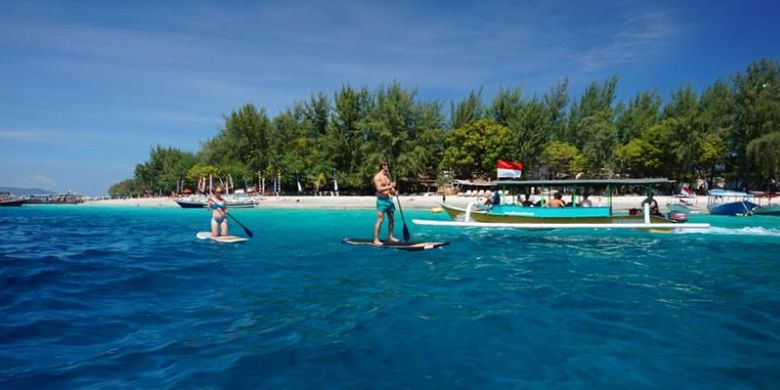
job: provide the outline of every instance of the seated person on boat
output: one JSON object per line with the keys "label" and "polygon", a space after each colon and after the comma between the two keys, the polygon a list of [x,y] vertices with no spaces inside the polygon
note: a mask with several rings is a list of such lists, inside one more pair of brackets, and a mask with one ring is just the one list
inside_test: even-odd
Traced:
{"label": "seated person on boat", "polygon": [[654,216],[665,217],[660,211],[659,208],[657,200],[652,197],[652,195],[646,198],[646,199],[641,203],[643,209],[645,204],[649,204],[650,206],[650,214]]}
{"label": "seated person on boat", "polygon": [[565,207],[566,205],[565,201],[562,200],[562,196],[560,192],[556,192],[554,195],[553,199],[548,202],[547,207]]}
{"label": "seated person on boat", "polygon": [[577,205],[580,207],[592,207],[592,202],[587,198],[589,198],[589,194],[587,192],[582,195],[582,198]]}

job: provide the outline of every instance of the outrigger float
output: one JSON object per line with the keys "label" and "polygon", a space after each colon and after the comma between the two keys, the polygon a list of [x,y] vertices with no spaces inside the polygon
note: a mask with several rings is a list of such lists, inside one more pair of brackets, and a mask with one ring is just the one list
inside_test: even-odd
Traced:
{"label": "outrigger float", "polygon": [[[616,186],[646,186],[648,199],[652,199],[652,185],[667,184],[674,182],[664,178],[653,179],[566,180],[533,180],[529,181],[499,180],[494,182],[494,186],[499,188],[516,187],[540,187],[544,188],[557,187],[569,187],[573,189],[570,206],[564,207],[543,207],[539,205],[529,205],[528,196],[523,204],[510,204],[502,203],[485,208],[477,202],[470,203],[465,209],[442,203],[441,207],[451,217],[453,221],[413,219],[415,225],[432,226],[490,228],[513,229],[635,229],[657,231],[669,231],[683,229],[709,229],[710,223],[681,223],[652,212],[650,202],[644,202],[642,212],[634,215],[614,215],[612,208],[612,193]],[[583,207],[577,204],[577,190],[585,187],[606,187],[607,206]]]}

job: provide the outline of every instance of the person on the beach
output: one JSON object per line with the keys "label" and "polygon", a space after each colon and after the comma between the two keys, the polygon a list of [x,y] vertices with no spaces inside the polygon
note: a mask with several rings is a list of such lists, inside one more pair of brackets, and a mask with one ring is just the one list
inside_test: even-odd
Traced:
{"label": "person on the beach", "polygon": [[562,200],[562,196],[560,192],[556,192],[554,195],[553,199],[548,202],[547,207],[565,207],[566,203]]}
{"label": "person on the beach", "polygon": [[212,212],[211,227],[211,231],[212,237],[216,237],[220,235],[224,236],[228,236],[228,225],[226,217],[227,215],[227,204],[225,199],[221,196],[223,191],[221,187],[217,186],[214,191],[213,196],[208,199],[207,208]]}
{"label": "person on the beach", "polygon": [[395,187],[396,183],[391,181],[389,174],[389,170],[387,162],[383,161],[380,164],[380,171],[374,177],[374,181],[377,199],[376,202],[377,214],[377,218],[374,230],[374,235],[373,244],[380,246],[384,244],[379,240],[379,235],[385,214],[387,214],[388,222],[388,241],[393,242],[399,242],[393,235],[394,223],[394,212],[395,208],[392,196],[396,194]]}

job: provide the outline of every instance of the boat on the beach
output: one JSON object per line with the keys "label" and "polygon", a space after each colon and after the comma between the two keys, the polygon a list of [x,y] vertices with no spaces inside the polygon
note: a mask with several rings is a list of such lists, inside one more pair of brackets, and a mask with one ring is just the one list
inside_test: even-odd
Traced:
{"label": "boat on the beach", "polygon": [[6,192],[2,192],[0,195],[0,206],[11,207],[18,207],[26,203],[26,199],[14,197],[10,193]]}
{"label": "boat on the beach", "polygon": [[710,214],[715,215],[740,216],[752,215],[754,209],[759,205],[753,202],[753,195],[748,193],[721,189],[713,189],[708,192],[708,198],[707,207]]}
{"label": "boat on the beach", "polygon": [[64,194],[54,195],[56,194],[36,194],[32,195],[28,198],[27,203],[32,204],[77,204],[84,203],[85,199],[83,195],[70,192]]}
{"label": "boat on the beach", "polygon": [[[754,200],[756,200],[758,207],[754,208],[752,211],[754,215],[780,216],[780,204],[772,204],[772,199],[780,196],[779,194],[768,194],[760,193],[758,194],[754,194]],[[766,202],[764,205],[764,200]]]}
{"label": "boat on the beach", "polygon": [[666,204],[668,210],[670,215],[675,215],[684,214],[686,217],[691,214],[698,214],[701,212],[697,209],[698,205],[698,198],[689,187],[683,186],[678,194],[675,194],[671,201]]}
{"label": "boat on the beach", "polygon": [[[242,194],[231,194],[223,196],[227,203],[227,208],[252,208],[257,207],[260,203],[259,197],[249,196]],[[192,195],[188,196],[173,200],[182,208],[204,208],[207,206],[208,198],[204,195]]]}
{"label": "boat on the beach", "polygon": [[[415,224],[428,225],[470,227],[492,227],[525,229],[576,228],[614,228],[647,229],[708,228],[710,224],[683,224],[684,219],[668,219],[657,211],[657,204],[652,198],[651,185],[668,184],[673,181],[662,178],[657,179],[617,179],[595,180],[560,180],[498,181],[494,182],[494,187],[571,188],[571,202],[565,207],[544,207],[542,203],[547,203],[543,199],[536,203],[527,201],[521,202],[509,195],[508,202],[502,201],[498,204],[484,206],[475,202],[463,208],[444,203],[441,204],[442,209],[451,217],[452,221],[437,221],[413,220]],[[624,215],[614,213],[612,207],[612,196],[614,189],[620,186],[644,186],[648,188],[648,201],[643,202],[643,211]],[[604,187],[607,205],[591,206],[578,198],[578,192],[593,187]]]}

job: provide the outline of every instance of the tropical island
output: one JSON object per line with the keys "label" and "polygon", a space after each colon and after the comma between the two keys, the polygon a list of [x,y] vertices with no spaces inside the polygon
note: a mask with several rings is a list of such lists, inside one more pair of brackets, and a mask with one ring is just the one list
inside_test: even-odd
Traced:
{"label": "tropical island", "polygon": [[698,92],[690,85],[680,86],[666,101],[655,91],[642,91],[627,101],[617,99],[618,76],[590,84],[576,100],[570,96],[566,78],[543,96],[524,96],[519,88],[502,88],[490,102],[484,101],[481,89],[471,91],[467,97],[446,107],[439,101],[421,101],[416,90],[394,83],[372,90],[345,85],[330,97],[324,93],[315,93],[309,100],[297,102],[271,119],[265,110],[249,103],[224,116],[225,122],[216,136],[205,141],[196,153],[158,145],[152,148],[148,161],[136,165],[134,177],[115,184],[108,190],[112,197],[163,195],[197,188],[202,178],[209,176],[235,180],[233,187],[257,190],[265,180],[274,181],[279,192],[296,192],[299,182],[302,193],[319,193],[336,174],[341,193],[368,194],[373,191],[370,180],[379,161],[388,160],[403,192],[425,192],[444,187],[454,179],[489,178],[499,158],[524,162],[526,178],[666,177],[692,183],[700,191],[716,187],[770,191],[776,190],[780,166],[780,62],[769,59],[756,60],[743,71],[715,82]]}

